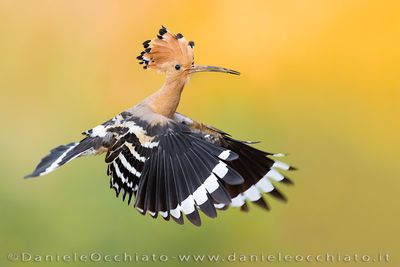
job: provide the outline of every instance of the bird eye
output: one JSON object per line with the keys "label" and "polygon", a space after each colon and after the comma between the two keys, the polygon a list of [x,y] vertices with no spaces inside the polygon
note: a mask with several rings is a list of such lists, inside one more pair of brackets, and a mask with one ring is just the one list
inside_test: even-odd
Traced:
{"label": "bird eye", "polygon": [[176,70],[180,70],[181,66],[182,65],[177,64],[176,66],[175,64],[175,68]]}

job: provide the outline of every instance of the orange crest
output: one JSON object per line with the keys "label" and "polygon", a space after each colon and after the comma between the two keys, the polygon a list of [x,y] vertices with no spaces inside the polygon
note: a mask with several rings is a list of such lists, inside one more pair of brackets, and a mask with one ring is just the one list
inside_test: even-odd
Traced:
{"label": "orange crest", "polygon": [[194,63],[194,54],[193,50],[194,46],[194,41],[186,41],[186,40],[181,33],[173,34],[163,26],[155,39],[144,41],[143,45],[145,49],[137,58],[140,61],[139,64],[144,64],[143,69],[152,68],[164,72],[173,67],[178,70],[181,68],[190,68]]}

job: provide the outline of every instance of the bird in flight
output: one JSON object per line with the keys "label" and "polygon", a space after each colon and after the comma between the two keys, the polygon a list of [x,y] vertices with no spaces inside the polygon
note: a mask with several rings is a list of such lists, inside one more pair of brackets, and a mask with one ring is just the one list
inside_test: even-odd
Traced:
{"label": "bird in flight", "polygon": [[84,137],[81,141],[59,146],[50,151],[50,154],[43,158],[32,174],[26,176],[26,178],[45,175],[78,157],[106,153],[107,173],[110,177],[110,187],[114,189],[117,197],[120,196],[130,204],[132,200],[135,208],[143,215],[147,213],[154,218],[161,217],[167,220],[172,219],[182,225],[184,216],[197,227],[201,225],[199,210],[211,218],[217,217],[217,211],[237,206],[244,211],[248,211],[248,202],[252,202],[265,209],[270,209],[263,196],[266,193],[278,199],[286,201],[285,196],[274,186],[277,182],[292,184],[291,180],[283,175],[281,171],[294,170],[290,165],[274,159],[285,155],[261,151],[251,146],[254,142],[235,140],[226,132],[194,120],[177,112],[182,92],[190,76],[199,72],[216,72],[239,75],[239,72],[226,68],[194,64],[194,42],[186,40],[182,34],[173,34],[163,26],[156,38],[143,42],[144,50],[137,58],[144,69],[153,69],[165,74],[165,82],[160,89],[139,103],[100,125],[84,132]]}

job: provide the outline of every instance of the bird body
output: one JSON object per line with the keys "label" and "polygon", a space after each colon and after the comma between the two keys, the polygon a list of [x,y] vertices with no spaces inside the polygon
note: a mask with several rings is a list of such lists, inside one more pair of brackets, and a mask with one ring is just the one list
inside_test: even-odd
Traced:
{"label": "bird body", "polygon": [[166,80],[161,88],[138,104],[102,124],[84,132],[85,137],[80,141],[57,147],[50,152],[39,164],[32,174],[26,177],[41,176],[78,157],[106,153],[107,173],[110,177],[110,187],[130,203],[134,197],[134,206],[143,214],[149,213],[153,217],[160,216],[167,220],[171,218],[181,224],[184,215],[195,225],[201,225],[198,209],[210,217],[217,217],[217,209],[225,209],[230,206],[239,207],[243,210],[248,210],[247,202],[253,202],[265,209],[269,208],[262,194],[267,193],[281,200],[287,200],[272,183],[277,182],[292,182],[277,170],[293,170],[289,165],[273,159],[282,155],[265,152],[252,147],[250,142],[235,140],[226,133],[215,128],[193,120],[186,116],[176,112],[184,87],[193,73],[207,71],[240,74],[235,71],[221,67],[194,65],[193,49],[195,43],[186,41],[182,34],[173,34],[162,26],[157,37],[143,43],[145,50],[137,57],[145,69],[152,68],[166,74]]}

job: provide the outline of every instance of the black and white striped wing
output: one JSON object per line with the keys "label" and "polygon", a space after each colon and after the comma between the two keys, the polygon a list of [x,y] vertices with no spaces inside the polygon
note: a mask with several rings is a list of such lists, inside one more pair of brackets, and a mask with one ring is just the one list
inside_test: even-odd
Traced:
{"label": "black and white striped wing", "polygon": [[237,185],[224,185],[232,197],[231,207],[239,207],[244,211],[248,210],[247,202],[252,202],[263,208],[268,210],[269,206],[263,195],[265,193],[279,200],[286,201],[286,197],[279,191],[276,185],[278,183],[292,184],[293,182],[282,172],[295,169],[287,164],[276,159],[285,155],[281,154],[275,154],[262,151],[250,146],[249,143],[233,139],[225,135],[220,141],[222,146],[228,149],[231,149],[239,154],[239,159],[228,163],[230,167],[234,169],[244,177],[244,183]]}
{"label": "black and white striped wing", "polygon": [[82,133],[86,136],[86,137],[80,141],[67,144],[68,145],[62,145],[52,149],[48,155],[42,159],[33,172],[25,177],[26,178],[41,176],[49,173],[55,170],[78,157],[100,154],[108,150],[115,141],[115,137],[121,136],[126,129],[127,128],[121,126],[124,122],[131,114],[127,112],[123,112],[104,123]]}
{"label": "black and white striped wing", "polygon": [[216,216],[215,204],[227,205],[232,201],[230,196],[221,183],[235,185],[243,183],[243,177],[225,163],[237,158],[236,154],[210,143],[194,134],[185,126],[173,122],[162,126],[148,127],[141,125],[136,124],[116,143],[105,159],[109,164],[109,173],[111,177],[111,186],[116,190],[117,195],[122,194],[124,199],[127,194],[130,201],[133,193],[136,196],[134,206],[143,214],[149,213],[152,217],[160,216],[167,220],[171,218],[179,223],[183,223],[183,214],[195,225],[201,224],[198,208],[211,218]]}
{"label": "black and white striped wing", "polygon": [[105,160],[108,165],[107,169],[107,173],[110,177],[110,187],[114,188],[117,197],[121,194],[124,201],[127,195],[128,197],[128,204],[130,204],[133,195],[135,195],[138,189],[139,181],[141,176],[146,162],[154,149],[159,144],[155,141],[153,142],[150,140],[155,139],[149,137],[143,128],[135,124],[134,119],[127,121],[121,129],[121,134],[115,137],[116,141],[107,154]]}
{"label": "black and white striped wing", "polygon": [[239,155],[237,159],[227,162],[227,165],[238,172],[244,179],[243,183],[236,185],[232,185],[221,182],[230,195],[233,201],[228,205],[216,205],[216,207],[224,209],[228,207],[239,207],[244,211],[248,210],[247,202],[252,202],[265,209],[270,209],[263,195],[265,193],[285,202],[287,198],[278,190],[275,184],[279,183],[292,184],[292,181],[281,172],[295,169],[287,164],[276,159],[285,155],[278,153],[278,154],[261,151],[251,146],[252,142],[246,142],[233,139],[226,133],[213,127],[204,125],[193,120],[181,114],[176,113],[174,119],[176,122],[186,126],[195,134],[200,136],[209,142],[215,145]]}

